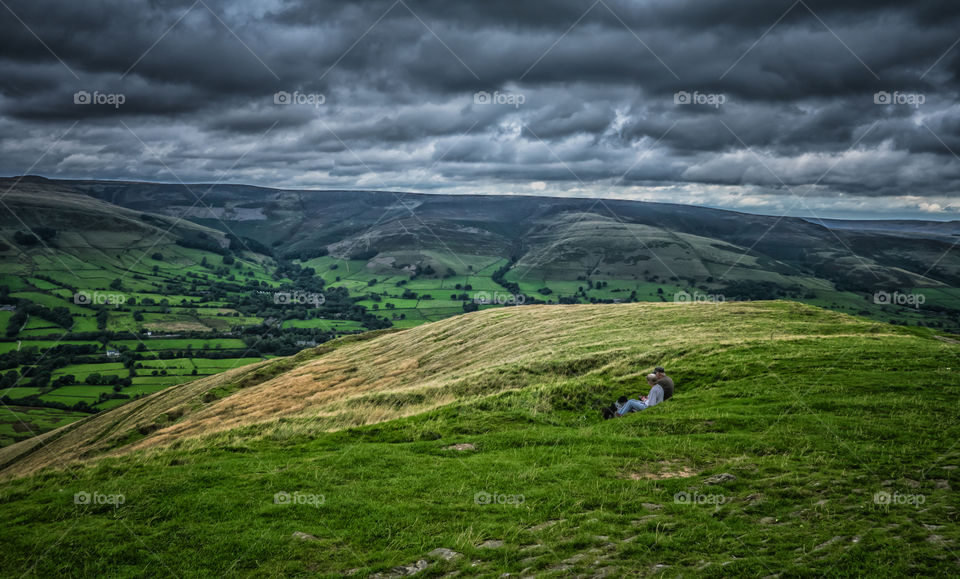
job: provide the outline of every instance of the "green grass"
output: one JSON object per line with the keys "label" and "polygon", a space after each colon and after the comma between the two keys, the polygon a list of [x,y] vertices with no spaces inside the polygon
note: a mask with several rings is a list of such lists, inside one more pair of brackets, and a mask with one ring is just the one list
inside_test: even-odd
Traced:
{"label": "green grass", "polygon": [[344,332],[361,331],[365,328],[359,322],[348,320],[334,320],[318,318],[304,320],[296,319],[287,320],[283,322],[283,328],[314,328],[326,331],[340,331]]}
{"label": "green grass", "polygon": [[51,293],[29,292],[20,292],[11,294],[12,297],[23,298],[50,308],[59,307],[66,307],[72,314],[79,315],[87,315],[91,313],[91,309],[74,304],[72,299],[65,299]]}
{"label": "green grass", "polygon": [[[788,303],[714,306],[611,306],[494,310],[301,357],[358,366],[348,373],[363,383],[413,356],[420,362],[398,376],[402,386],[370,391],[346,405],[403,414],[437,393],[418,380],[447,380],[440,391],[455,396],[442,406],[374,424],[325,433],[323,416],[295,414],[63,470],[48,470],[0,484],[0,514],[6,522],[0,567],[14,574],[98,576],[168,574],[182,577],[371,574],[425,558],[432,566],[422,576],[514,574],[565,577],[607,569],[611,575],[726,576],[953,576],[957,568],[959,474],[960,346],[938,340],[925,330],[895,328]],[[636,394],[643,373],[662,361],[677,381],[677,395],[660,406],[617,420],[601,421],[597,408],[619,394]],[[74,493],[123,494],[123,505],[75,504]],[[316,504],[276,504],[280,491],[315,500]],[[426,554],[441,546],[464,554],[448,563]],[[712,486],[707,479],[724,472],[736,479]],[[473,443],[473,451],[443,450],[456,443]],[[438,375],[431,364],[461,365]],[[313,534],[317,541],[297,541],[294,532]],[[499,549],[480,548],[488,540],[504,541]],[[319,393],[325,383],[303,377]],[[648,333],[634,331],[640,322],[651,325]],[[256,384],[231,396],[250,395]],[[495,493],[504,501],[482,504]]]}
{"label": "green grass", "polygon": [[0,390],[0,396],[8,396],[12,399],[22,398],[38,394],[40,393],[40,389],[36,387],[24,386],[14,386]]}
{"label": "green grass", "polygon": [[24,440],[34,435],[51,430],[90,416],[84,413],[46,408],[32,408],[16,406],[8,406],[0,414],[0,446],[6,446],[20,440]]}
{"label": "green grass", "polygon": [[[48,340],[21,340],[21,349],[33,347],[43,350],[59,345],[92,345],[101,346],[96,342],[62,340],[64,341]],[[18,344],[16,339],[12,341],[0,342],[0,353],[5,353],[16,350]]]}
{"label": "green grass", "polygon": [[60,402],[71,405],[81,401],[85,401],[93,405],[102,393],[112,393],[114,389],[110,386],[76,385],[78,386],[65,386],[57,388],[48,393],[41,396],[41,400]]}
{"label": "green grass", "polygon": [[[197,340],[193,339],[159,338],[152,338],[143,342],[149,346],[151,350],[172,350],[187,349],[188,345],[195,349],[247,349],[243,340],[230,338],[220,339]],[[118,340],[110,343],[117,346],[125,346],[134,350],[142,343],[137,340]]]}
{"label": "green grass", "polygon": [[53,379],[65,375],[74,375],[77,380],[83,382],[88,375],[96,373],[103,375],[113,374],[123,377],[128,373],[122,363],[116,362],[103,362],[105,363],[87,364],[78,364],[66,366],[58,369],[53,372]]}
{"label": "green grass", "polygon": [[124,393],[128,394],[151,393],[166,387],[196,379],[198,377],[186,374],[180,375],[169,374],[156,376],[148,375],[143,375],[132,378],[133,385],[124,389]]}
{"label": "green grass", "polygon": [[194,358],[191,360],[194,366],[199,369],[225,369],[238,367],[253,363],[263,361],[258,357],[249,357],[245,358],[225,359],[216,359]]}

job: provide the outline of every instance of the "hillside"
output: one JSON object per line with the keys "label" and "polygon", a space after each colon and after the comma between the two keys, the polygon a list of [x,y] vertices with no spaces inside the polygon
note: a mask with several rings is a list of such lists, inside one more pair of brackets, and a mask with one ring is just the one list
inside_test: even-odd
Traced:
{"label": "hillside", "polygon": [[[60,184],[113,204],[176,216],[252,238],[287,257],[302,260],[331,284],[359,282],[375,281],[371,291],[381,293],[415,273],[433,270],[420,281],[448,279],[486,291],[501,290],[503,283],[481,288],[474,284],[498,271],[509,292],[552,303],[585,303],[601,301],[658,301],[682,292],[735,299],[791,299],[877,319],[960,330],[960,256],[953,250],[955,224],[920,222],[873,222],[870,228],[856,221],[826,220],[822,224],[799,218],[757,215],[694,206],[630,201],[518,196],[442,195],[373,191],[303,191],[232,185],[192,185],[193,192],[173,184],[66,180]],[[408,319],[432,321],[456,312],[459,304],[435,303],[425,307],[415,302],[417,312],[404,312]],[[923,293],[924,307],[919,309],[875,301],[874,295],[883,292],[911,295]],[[205,192],[204,207],[196,207],[196,190]],[[422,286],[429,290],[451,289],[436,283]]]}
{"label": "hillside", "polygon": [[[931,267],[928,252],[948,248],[951,240],[935,235],[912,239],[896,233],[953,232],[956,225],[921,222],[886,222],[891,225],[866,229],[857,221],[825,220],[822,224],[799,218],[748,214],[702,207],[646,202],[521,196],[439,195],[372,191],[301,191],[234,185],[194,185],[193,192],[174,184],[88,181],[62,181],[63,185],[121,206],[185,217],[215,228],[225,226],[269,245],[280,242],[285,252],[310,256],[324,248],[337,257],[372,251],[389,256],[415,251],[521,258],[538,247],[571,240],[564,227],[579,226],[572,231],[595,231],[583,218],[605,220],[625,226],[640,225],[664,232],[698,236],[720,242],[744,257],[765,260],[761,268],[800,277],[818,277],[850,288],[865,289],[887,284],[914,285],[952,284],[960,280],[960,263],[953,255]],[[657,248],[675,244],[689,253],[682,260],[669,255],[645,265],[673,269],[671,274],[700,284],[710,277],[734,280],[749,279],[756,264],[720,259],[701,253],[699,244],[668,238],[666,244],[650,243],[641,231],[630,234],[633,252],[658,253]],[[595,234],[576,240],[583,253],[598,252],[597,259],[583,261],[560,252],[540,261],[544,266],[578,264],[570,279],[591,275],[591,270],[630,261],[630,253],[607,248],[607,238]],[[887,261],[895,251],[908,259],[913,267],[893,268]],[[867,234],[875,244],[851,249],[851,239]],[[205,191],[205,207],[195,207],[195,191]],[[682,264],[692,258],[699,269],[689,269]],[[778,286],[790,285],[779,279]]]}
{"label": "hillside", "polygon": [[[791,302],[532,306],[486,310],[405,330],[346,338],[298,354],[177,386],[0,451],[0,510],[5,520],[0,568],[43,577],[68,569],[78,575],[298,575],[401,576],[419,568],[426,577],[457,570],[466,575],[666,574],[771,575],[955,574],[957,567],[957,448],[960,381],[954,368],[960,345],[952,337],[877,323]],[[619,394],[636,394],[643,374],[661,363],[677,381],[677,395],[660,406],[615,421],[601,421],[597,408]]]}
{"label": "hillside", "polygon": [[[367,313],[345,289],[327,289],[313,271],[269,256],[270,250],[251,240],[176,217],[125,208],[90,197],[62,183],[34,177],[7,183],[0,218],[0,400],[7,409],[0,418],[0,447],[177,384],[278,355],[287,355],[329,339],[389,325]],[[277,298],[294,294],[317,296],[308,303],[279,302]]]}
{"label": "hillside", "polygon": [[[0,179],[6,189],[0,241],[0,399],[10,411],[0,417],[0,448],[178,384],[277,355],[286,355],[346,335],[388,327],[409,328],[469,311],[516,303],[582,303],[716,301],[786,298],[893,323],[960,331],[960,292],[954,285],[955,256],[944,237],[905,238],[903,234],[855,230],[838,234],[811,222],[668,204],[525,197],[419,195],[387,192],[294,191],[232,185],[186,186],[154,183],[25,179]],[[315,297],[304,303],[278,299],[294,295]]]}
{"label": "hillside", "polygon": [[[478,296],[502,292],[506,299],[560,303],[671,301],[679,295],[721,300],[790,299],[885,321],[960,331],[960,256],[953,250],[952,224],[927,222],[864,222],[829,220],[819,223],[797,218],[756,215],[692,206],[628,201],[516,196],[432,195],[375,191],[300,191],[236,185],[189,185],[103,181],[67,181],[28,177],[16,185],[55,196],[64,191],[122,211],[146,212],[182,224],[198,224],[234,239],[238,249],[251,248],[276,260],[310,268],[328,288],[343,288],[364,308],[397,327],[407,327],[461,313]],[[329,322],[310,319],[284,324],[285,328],[336,330]],[[877,299],[885,292],[902,300]],[[1,186],[15,181],[0,178]]]}

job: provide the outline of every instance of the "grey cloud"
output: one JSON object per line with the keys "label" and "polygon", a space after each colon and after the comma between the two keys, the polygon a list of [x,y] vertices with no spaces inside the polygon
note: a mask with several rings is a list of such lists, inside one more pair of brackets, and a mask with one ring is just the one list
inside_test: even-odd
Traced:
{"label": "grey cloud", "polygon": [[[886,200],[893,214],[904,196],[950,197],[957,190],[960,147],[960,47],[949,50],[960,34],[960,5],[928,0],[914,2],[726,0],[706,3],[691,0],[538,2],[510,0],[457,3],[435,0],[206,2],[214,14],[188,0],[140,2],[114,0],[95,4],[9,0],[8,5],[48,47],[14,18],[0,19],[0,148],[3,174],[18,174],[28,169],[73,122],[76,126],[32,171],[54,177],[213,181],[222,177],[263,185],[353,188],[359,184],[380,188],[483,192],[524,191],[535,180],[570,194],[648,197],[701,190],[705,200],[716,200],[715,188],[743,191],[743,197],[790,197],[788,189],[815,186],[821,200],[853,196]],[[124,94],[122,107],[73,104],[77,90]],[[324,95],[321,106],[273,104],[277,90]],[[878,90],[924,95],[922,106],[874,104]],[[676,92],[723,95],[722,106],[674,103]],[[477,91],[523,96],[523,105],[474,103]],[[162,157],[158,162],[139,139]]]}

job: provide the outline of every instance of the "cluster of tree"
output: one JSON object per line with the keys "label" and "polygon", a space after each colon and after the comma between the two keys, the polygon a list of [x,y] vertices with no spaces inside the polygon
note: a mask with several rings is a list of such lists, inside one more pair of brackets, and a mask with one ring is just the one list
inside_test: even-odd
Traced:
{"label": "cluster of tree", "polygon": [[230,249],[221,245],[216,239],[201,231],[194,234],[183,235],[174,242],[183,247],[202,250],[221,255],[225,255],[229,253]]}
{"label": "cluster of tree", "polygon": [[[330,251],[324,246],[320,246],[322,247],[292,250],[288,251],[281,256],[284,259],[289,260],[293,260],[297,259],[301,261],[307,261],[311,259],[328,255]],[[273,244],[278,245],[284,242],[283,240],[278,240]]]}
{"label": "cluster of tree", "polygon": [[6,330],[6,335],[10,337],[17,335],[30,316],[35,316],[53,323],[66,329],[70,329],[73,325],[73,319],[68,308],[61,306],[55,307],[51,309],[39,304],[37,304],[25,299],[19,299],[17,303],[16,310],[10,318]]}
{"label": "cluster of tree", "polygon": [[6,395],[0,397],[0,403],[9,406],[11,405],[33,407],[41,407],[82,412],[94,414],[101,410],[95,408],[85,401],[81,401],[71,405],[60,402],[43,400],[37,395],[33,395],[17,399],[13,399]]}
{"label": "cluster of tree", "polygon": [[742,300],[768,300],[806,294],[805,290],[799,286],[784,287],[773,282],[756,280],[734,280],[726,283],[722,293],[723,293],[727,301]]}
{"label": "cluster of tree", "polygon": [[290,355],[297,353],[304,348],[304,344],[319,344],[335,338],[337,334],[316,329],[293,328],[280,331],[276,328],[264,326],[249,328],[243,339],[247,345],[250,356],[258,356],[263,354]]}
{"label": "cluster of tree", "polygon": [[56,237],[57,231],[53,228],[38,226],[29,231],[16,231],[13,236],[13,241],[19,245],[28,247],[44,243],[49,243]]}
{"label": "cluster of tree", "polygon": [[122,378],[116,375],[102,375],[98,373],[91,373],[85,378],[84,383],[88,385],[106,385],[127,387],[132,385],[132,379],[128,377]]}
{"label": "cluster of tree", "polygon": [[235,253],[238,253],[245,250],[261,254],[267,256],[273,256],[273,250],[260,242],[254,239],[247,237],[239,237],[233,234],[226,234],[229,241],[229,250]]}
{"label": "cluster of tree", "polygon": [[493,273],[491,277],[493,281],[505,288],[508,291],[514,294],[520,294],[520,286],[516,282],[512,282],[505,279],[505,276],[517,261],[519,257],[512,256],[507,263]]}

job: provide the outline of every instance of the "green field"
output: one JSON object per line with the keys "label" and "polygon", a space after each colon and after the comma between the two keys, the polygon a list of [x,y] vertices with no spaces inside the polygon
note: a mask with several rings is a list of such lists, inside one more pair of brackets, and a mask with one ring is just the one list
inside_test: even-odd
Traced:
{"label": "green field", "polygon": [[82,400],[92,404],[97,401],[98,397],[102,394],[109,394],[114,390],[109,386],[96,386],[85,385],[81,386],[63,386],[55,389],[48,393],[39,397],[44,400],[62,402],[68,404],[72,404]]}
{"label": "green field", "polygon": [[[120,221],[122,225],[89,231],[86,220],[72,220],[59,232],[55,255],[40,248],[22,248],[17,259],[0,259],[0,288],[7,303],[27,309],[26,323],[11,329],[12,311],[0,311],[0,329],[6,330],[7,341],[0,342],[0,356],[19,351],[25,355],[13,361],[19,372],[31,371],[30,375],[15,376],[3,391],[12,401],[36,394],[43,403],[96,403],[101,393],[113,393],[112,386],[83,384],[90,374],[132,379],[132,386],[119,385],[128,399],[112,399],[94,406],[103,411],[140,395],[258,361],[276,350],[259,351],[266,346],[255,337],[242,339],[245,329],[260,326],[266,318],[250,311],[239,312],[235,307],[256,293],[268,294],[292,279],[276,274],[277,262],[271,258],[238,250],[226,255],[180,245],[158,228],[151,231],[142,215],[97,214],[100,218]],[[289,321],[288,332],[296,335],[279,347],[295,352],[295,341],[310,343],[367,329],[361,322],[350,320]],[[43,415],[62,415],[65,420],[38,420],[29,432],[39,432],[88,414],[42,406]],[[96,355],[63,353],[47,355],[53,346],[97,344]],[[229,359],[180,358],[187,349],[200,354],[207,349],[232,354]],[[73,201],[54,196],[55,211],[70,212]],[[121,359],[129,357],[141,366],[133,377]],[[68,323],[47,319],[62,308],[69,314]],[[72,374],[76,386],[63,386],[57,379]],[[14,433],[0,439],[0,447],[12,442]],[[107,359],[106,348],[124,353]],[[32,347],[40,351],[33,359],[26,356]],[[181,223],[187,231],[198,227],[192,223]],[[222,234],[206,229],[208,238]],[[46,385],[34,381],[44,377],[49,376]],[[17,203],[17,195],[10,196],[9,203]],[[97,341],[78,340],[95,336]],[[277,308],[275,315],[287,313]]]}
{"label": "green field", "polygon": [[114,374],[122,376],[126,375],[127,372],[122,363],[114,362],[107,362],[95,364],[80,364],[68,366],[54,371],[54,378],[68,374],[73,375],[81,382],[90,374],[96,373],[99,374]]}
{"label": "green field", "polygon": [[246,349],[245,343],[239,339],[176,339],[150,338],[148,342],[137,340],[120,340],[112,341],[111,344],[119,347],[124,346],[135,350],[139,345],[148,343],[152,349],[161,350],[174,350],[191,348],[204,350],[211,349]]}
{"label": "green field", "polygon": [[[3,568],[47,577],[62,566],[82,575],[138,574],[159,567],[176,576],[267,575],[367,576],[424,560],[428,577],[451,573],[486,576],[662,575],[673,576],[953,576],[957,563],[952,547],[960,538],[957,507],[960,377],[954,367],[960,347],[925,330],[899,328],[785,302],[777,303],[624,305],[496,309],[296,357],[292,379],[256,393],[244,388],[217,403],[224,417],[250,415],[249,421],[216,433],[203,430],[202,408],[176,420],[183,432],[160,445],[64,470],[46,470],[0,484],[0,514],[13,525],[0,556]],[[133,441],[158,441],[111,430],[116,420],[165,424],[167,410],[185,400],[174,388],[134,414],[122,406],[90,422],[92,429],[49,442],[51,452],[65,452],[85,436],[90,457]],[[636,394],[644,372],[662,362],[677,381],[677,394],[660,406],[616,420],[601,421],[598,408],[620,394]],[[344,370],[362,390],[349,401],[338,399],[303,409],[302,401]],[[75,493],[123,494],[123,504],[75,503]],[[9,476],[44,464],[29,453],[2,473]],[[131,548],[130,534],[150,545],[149,550]],[[54,544],[62,545],[55,556],[35,556]],[[275,395],[294,392],[287,406]],[[918,382],[924,387],[910,392],[902,384]],[[458,553],[445,561],[438,547]],[[51,464],[74,460],[68,452]]]}
{"label": "green field", "polygon": [[7,446],[13,443],[76,421],[89,416],[89,414],[59,410],[50,408],[39,408],[15,406],[8,406],[0,414],[0,447]]}
{"label": "green field", "polygon": [[347,320],[331,320],[318,318],[304,320],[294,319],[284,321],[283,327],[304,328],[315,328],[329,331],[350,332],[363,330],[363,326],[358,322]]}

